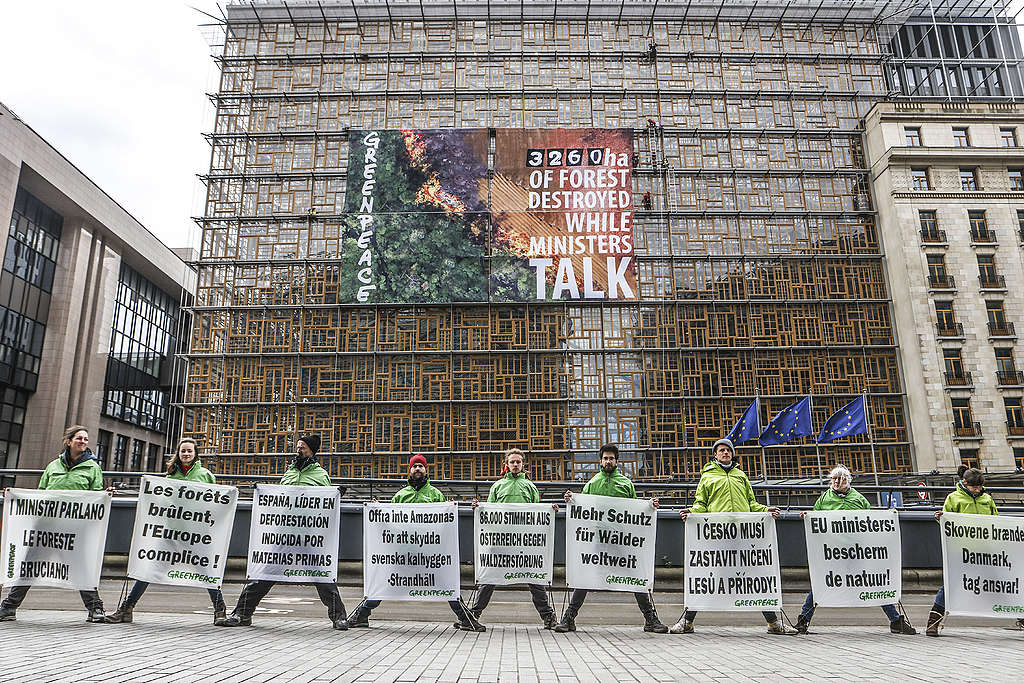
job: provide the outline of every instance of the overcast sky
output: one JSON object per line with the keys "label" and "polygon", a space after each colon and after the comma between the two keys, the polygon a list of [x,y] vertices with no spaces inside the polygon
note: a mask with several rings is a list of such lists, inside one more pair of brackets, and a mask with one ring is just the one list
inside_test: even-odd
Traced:
{"label": "overcast sky", "polygon": [[195,246],[197,231],[190,216],[202,214],[202,187],[195,174],[209,170],[209,146],[201,135],[212,127],[212,109],[204,94],[216,86],[216,69],[200,24],[211,22],[192,6],[219,17],[216,1],[209,0],[99,0],[83,2],[36,0],[0,3],[0,100],[169,246]]}

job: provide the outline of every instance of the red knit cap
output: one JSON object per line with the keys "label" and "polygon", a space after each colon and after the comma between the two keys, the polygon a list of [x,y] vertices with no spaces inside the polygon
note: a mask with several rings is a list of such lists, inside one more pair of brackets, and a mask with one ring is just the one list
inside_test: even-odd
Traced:
{"label": "red knit cap", "polygon": [[419,463],[426,467],[427,465],[427,461],[425,457],[421,454],[414,454],[409,461],[409,468],[411,469],[415,464]]}

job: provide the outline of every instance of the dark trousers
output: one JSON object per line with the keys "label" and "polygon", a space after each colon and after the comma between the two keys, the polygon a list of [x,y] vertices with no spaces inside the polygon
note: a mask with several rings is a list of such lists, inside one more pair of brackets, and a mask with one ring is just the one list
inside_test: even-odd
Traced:
{"label": "dark trousers", "polygon": [[[464,620],[464,610],[459,600],[449,600],[448,605],[460,620]],[[381,604],[381,600],[367,600],[362,603],[360,607],[365,610],[367,619],[373,610]]]}
{"label": "dark trousers", "polygon": [[[144,581],[137,580],[125,600],[125,604],[134,608],[150,584]],[[215,608],[224,605],[224,600],[221,590],[217,589],[207,589],[212,603]]]}
{"label": "dark trousers", "polygon": [[[527,584],[531,594],[533,604],[543,620],[554,615],[554,611],[550,603],[546,592],[543,586],[535,584]],[[482,613],[489,603],[495,590],[495,585],[491,584],[486,584],[479,586],[477,593],[475,603],[470,609],[478,616]]]}
{"label": "dark trousers", "polygon": [[[778,617],[775,612],[767,611],[762,611],[762,614],[769,625],[777,621]],[[686,621],[694,621],[697,612],[692,610],[686,612],[684,616]]]}
{"label": "dark trousers", "polygon": [[[269,592],[277,581],[254,581],[247,584],[240,594],[232,614],[250,619],[258,604]],[[328,615],[332,622],[346,619],[345,609],[336,584],[332,583],[313,583],[321,601],[328,609]]]}
{"label": "dark trousers", "polygon": [[[7,608],[17,609],[22,603],[29,590],[30,586],[14,586],[10,591],[7,597],[0,603],[0,607]],[[103,604],[97,590],[83,590],[78,592],[86,608],[90,610],[95,609],[103,610]]]}
{"label": "dark trousers", "polygon": [[[655,613],[655,607],[648,592],[637,592],[633,594],[640,610],[647,620]],[[568,608],[568,612],[574,618],[582,606],[588,594],[588,590],[575,589],[571,596]]]}

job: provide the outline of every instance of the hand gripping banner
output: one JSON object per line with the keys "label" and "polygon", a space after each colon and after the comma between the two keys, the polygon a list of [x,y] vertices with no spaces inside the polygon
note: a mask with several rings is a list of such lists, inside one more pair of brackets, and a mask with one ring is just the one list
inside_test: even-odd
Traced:
{"label": "hand gripping banner", "polygon": [[555,526],[555,514],[550,504],[536,503],[479,503],[474,515],[475,578],[477,584],[506,585],[524,583],[550,585],[552,581]]}
{"label": "hand gripping banner", "polygon": [[340,513],[340,493],[337,488],[321,486],[294,486],[259,484],[255,487],[249,538],[247,572],[247,579],[292,582],[335,582],[337,575],[337,556],[339,545]]}
{"label": "hand gripping banner", "polygon": [[773,611],[781,606],[781,582],[775,521],[769,513],[692,513],[686,518],[684,540],[684,602],[688,610],[719,611]]}
{"label": "hand gripping banner", "polygon": [[970,616],[1024,618],[1024,593],[1021,586],[1024,575],[1024,518],[1016,517],[963,514],[944,512],[939,521],[942,546],[946,610],[951,614]]}
{"label": "hand gripping banner", "polygon": [[652,590],[654,581],[654,548],[657,524],[657,511],[649,500],[578,494],[574,494],[569,505],[566,523],[566,581],[570,587],[584,589],[641,592]]}
{"label": "hand gripping banner", "polygon": [[11,488],[6,491],[3,509],[0,583],[6,586],[40,586],[84,590],[96,589],[99,581],[112,496],[105,491],[66,491]]}
{"label": "hand gripping banner", "polygon": [[128,576],[152,583],[211,588],[219,588],[222,582],[238,494],[236,487],[148,476],[143,476],[141,482],[128,566]]}
{"label": "hand gripping banner", "polygon": [[811,586],[816,604],[827,607],[878,606],[895,603],[901,600],[901,536],[898,514],[895,509],[881,510],[836,510],[807,512],[804,518],[804,526]]}
{"label": "hand gripping banner", "polygon": [[458,599],[460,584],[457,504],[447,503],[386,504],[370,503],[364,507],[363,531],[364,547],[364,594],[367,599],[436,601]]}

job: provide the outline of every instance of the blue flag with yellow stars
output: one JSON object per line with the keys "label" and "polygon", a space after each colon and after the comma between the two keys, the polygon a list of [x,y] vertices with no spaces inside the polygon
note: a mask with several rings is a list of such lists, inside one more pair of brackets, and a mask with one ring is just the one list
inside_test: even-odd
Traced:
{"label": "blue flag with yellow stars", "polygon": [[731,430],[726,438],[732,441],[734,445],[738,445],[744,442],[758,437],[760,432],[759,417],[758,400],[756,397]]}
{"label": "blue flag with yellow stars", "polygon": [[842,407],[825,422],[818,438],[818,442],[827,442],[839,438],[868,432],[865,405],[865,399],[863,395]]}
{"label": "blue flag with yellow stars", "polygon": [[797,437],[814,435],[811,418],[810,397],[805,398],[789,406],[775,416],[760,435],[759,440],[762,446],[783,444]]}

